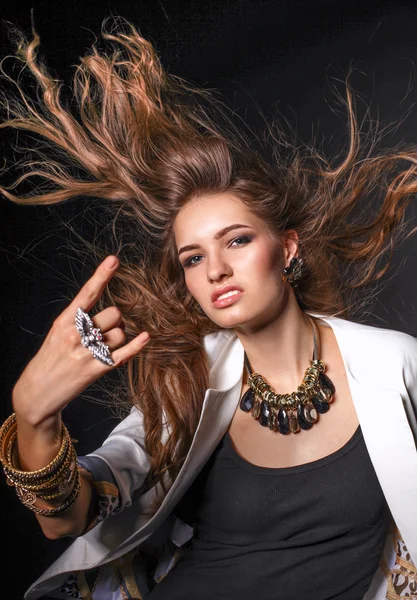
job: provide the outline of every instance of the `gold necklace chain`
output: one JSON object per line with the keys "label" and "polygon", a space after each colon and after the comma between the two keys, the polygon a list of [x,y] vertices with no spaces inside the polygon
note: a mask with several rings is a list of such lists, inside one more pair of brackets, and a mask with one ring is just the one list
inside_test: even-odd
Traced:
{"label": "gold necklace chain", "polygon": [[319,359],[320,347],[320,339],[317,325],[312,317],[306,315],[312,327],[313,335],[313,357],[305,372],[302,382],[295,391],[290,394],[279,394],[272,389],[261,374],[254,372],[245,351],[244,358],[246,368],[249,376],[248,380],[249,388],[242,397],[240,401],[240,408],[246,412],[251,412],[253,418],[259,421],[261,425],[267,426],[272,430],[284,434],[291,433],[297,433],[302,429],[306,430],[311,429],[312,425],[318,421],[319,414],[323,414],[329,410],[329,405],[333,398],[335,391],[334,385],[325,373],[325,366],[323,361]]}

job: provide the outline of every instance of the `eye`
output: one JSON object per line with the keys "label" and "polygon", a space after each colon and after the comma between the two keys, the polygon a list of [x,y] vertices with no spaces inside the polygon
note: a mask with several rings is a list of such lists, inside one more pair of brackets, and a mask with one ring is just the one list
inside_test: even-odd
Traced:
{"label": "eye", "polygon": [[188,258],[183,264],[184,268],[188,268],[197,265],[199,261],[196,263],[192,261],[196,258],[202,258],[198,255],[196,255]]}
{"label": "eye", "polygon": [[238,244],[239,246],[244,245],[250,242],[253,239],[249,236],[239,236],[232,241],[232,244],[239,241],[240,239],[241,243]]}

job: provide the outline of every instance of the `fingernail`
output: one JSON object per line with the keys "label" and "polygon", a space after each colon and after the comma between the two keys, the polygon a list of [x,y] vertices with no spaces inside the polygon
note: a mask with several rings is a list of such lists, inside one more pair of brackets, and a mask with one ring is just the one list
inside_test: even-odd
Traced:
{"label": "fingernail", "polygon": [[117,259],[116,258],[112,256],[113,257],[109,257],[105,260],[105,264],[106,268],[111,269],[115,267],[117,263]]}
{"label": "fingernail", "polygon": [[148,341],[149,341],[150,337],[148,333],[144,333],[146,334],[143,334],[142,338],[142,342],[144,343]]}

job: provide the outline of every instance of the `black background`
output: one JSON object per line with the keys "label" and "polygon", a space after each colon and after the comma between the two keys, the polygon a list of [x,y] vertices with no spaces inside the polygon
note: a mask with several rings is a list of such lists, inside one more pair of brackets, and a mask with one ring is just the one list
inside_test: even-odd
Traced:
{"label": "black background", "polygon": [[[42,52],[51,70],[68,84],[76,62],[99,33],[102,19],[112,14],[118,14],[135,24],[155,46],[166,69],[199,85],[220,89],[228,106],[255,128],[261,125],[263,116],[269,121],[278,109],[306,142],[315,131],[329,153],[343,140],[345,117],[333,99],[331,87],[337,79],[343,79],[352,64],[357,68],[352,83],[371,107],[372,117],[387,122],[400,119],[416,102],[415,65],[417,58],[417,2],[306,0],[282,1],[231,0],[199,2],[170,0],[156,1],[39,1],[28,5],[7,0],[1,8],[2,18],[30,32],[30,7],[34,9],[35,26],[42,39]],[[11,390],[24,366],[36,351],[54,319],[91,272],[94,265],[77,261],[66,248],[67,232],[61,221],[70,220],[87,234],[93,230],[81,215],[84,204],[81,200],[59,208],[20,207],[2,199],[0,203],[1,332],[1,393],[0,416],[3,421],[11,412]],[[42,534],[32,514],[21,506],[1,477],[0,482],[2,544],[7,559],[1,561],[2,585],[10,586],[10,592],[1,591],[2,598],[22,600],[24,590],[68,544],[68,540],[48,541]],[[373,310],[364,316],[364,320],[417,335],[416,297],[417,240],[414,236],[396,251],[390,277]],[[100,390],[95,389],[73,402],[67,410],[66,422],[74,438],[79,439],[78,450],[80,454],[93,450],[117,422],[111,411],[100,403]],[[385,143],[417,142],[417,114],[414,109]],[[11,51],[3,24],[1,42],[1,56]],[[10,157],[9,137],[1,138],[5,154]]]}

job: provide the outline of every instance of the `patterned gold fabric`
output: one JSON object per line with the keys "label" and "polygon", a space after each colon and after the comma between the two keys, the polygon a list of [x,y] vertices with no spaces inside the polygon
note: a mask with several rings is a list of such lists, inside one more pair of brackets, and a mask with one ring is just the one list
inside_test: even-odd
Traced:
{"label": "patterned gold fabric", "polygon": [[394,533],[394,539],[396,550],[396,558],[395,563],[391,569],[383,558],[381,562],[381,566],[388,581],[386,600],[398,600],[402,599],[417,600],[417,568],[413,563],[404,542],[401,537],[400,533],[397,528]]}

